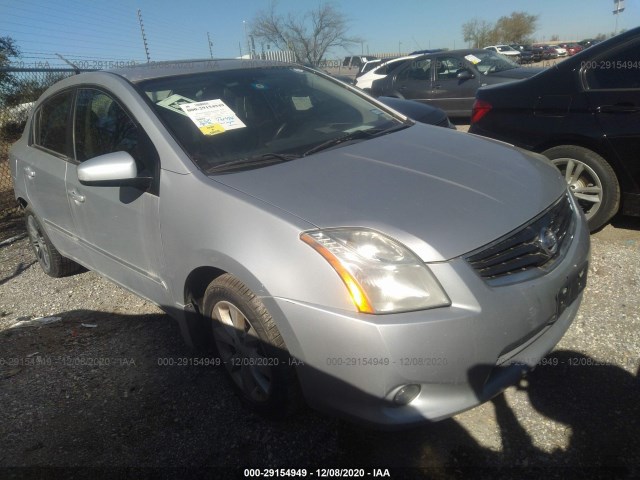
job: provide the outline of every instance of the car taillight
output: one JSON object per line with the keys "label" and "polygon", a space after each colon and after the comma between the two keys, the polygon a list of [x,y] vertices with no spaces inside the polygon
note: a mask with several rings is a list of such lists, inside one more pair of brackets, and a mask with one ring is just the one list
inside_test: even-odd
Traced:
{"label": "car taillight", "polygon": [[475,123],[479,121],[492,109],[492,105],[488,102],[484,100],[476,99],[473,105],[471,120],[471,124]]}

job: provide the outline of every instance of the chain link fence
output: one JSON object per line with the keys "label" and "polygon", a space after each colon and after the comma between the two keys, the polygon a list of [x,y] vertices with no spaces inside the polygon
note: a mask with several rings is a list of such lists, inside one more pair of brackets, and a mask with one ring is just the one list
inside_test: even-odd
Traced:
{"label": "chain link fence", "polygon": [[15,215],[19,210],[14,198],[13,185],[8,160],[8,155],[11,145],[20,138],[33,105],[38,98],[49,86],[66,77],[77,73],[71,69],[38,69],[16,68],[5,68],[0,71],[0,208],[0,219]]}

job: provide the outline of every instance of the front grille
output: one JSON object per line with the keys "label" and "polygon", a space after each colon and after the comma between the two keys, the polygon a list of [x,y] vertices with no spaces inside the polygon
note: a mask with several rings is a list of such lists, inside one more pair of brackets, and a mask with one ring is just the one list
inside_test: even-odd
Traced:
{"label": "front grille", "polygon": [[573,209],[567,193],[547,210],[520,228],[468,255],[466,259],[482,278],[492,285],[498,285],[526,280],[543,274],[548,271],[563,257],[572,237],[575,223]]}

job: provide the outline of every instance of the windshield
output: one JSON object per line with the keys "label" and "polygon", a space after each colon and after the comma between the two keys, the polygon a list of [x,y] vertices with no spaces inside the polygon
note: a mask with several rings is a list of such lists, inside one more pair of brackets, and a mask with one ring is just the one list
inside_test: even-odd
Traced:
{"label": "windshield", "polygon": [[[309,70],[287,66],[227,70],[150,80],[138,84],[154,105],[156,112],[199,168],[206,172],[220,172],[227,165],[240,162],[258,167],[262,158],[266,165],[276,159],[291,159],[312,151],[316,147],[336,139],[345,139],[351,132],[363,131],[380,132],[404,124],[390,114],[339,84]],[[360,135],[352,137],[361,141],[371,137]]]}
{"label": "windshield", "polygon": [[477,52],[465,56],[465,59],[472,63],[479,72],[486,75],[491,73],[495,73],[513,69],[515,68],[519,68],[519,65],[506,57],[493,51],[487,51]]}

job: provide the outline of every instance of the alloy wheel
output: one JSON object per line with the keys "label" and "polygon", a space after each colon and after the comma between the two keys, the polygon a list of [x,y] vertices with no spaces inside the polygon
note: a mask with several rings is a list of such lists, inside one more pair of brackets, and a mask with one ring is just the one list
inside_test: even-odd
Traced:
{"label": "alloy wheel", "polygon": [[46,272],[51,269],[51,254],[48,247],[47,242],[36,219],[32,216],[29,216],[27,223],[27,230],[37,258]]}
{"label": "alloy wheel", "polygon": [[256,402],[264,402],[268,399],[271,392],[273,376],[269,360],[264,354],[257,332],[245,315],[234,305],[227,301],[219,301],[213,306],[212,317],[218,321],[213,322],[213,335],[221,359],[234,382],[247,397]]}
{"label": "alloy wheel", "polygon": [[600,208],[603,198],[603,188],[601,180],[592,168],[583,162],[569,158],[559,158],[551,161],[560,170],[573,194],[588,220],[594,216]]}

